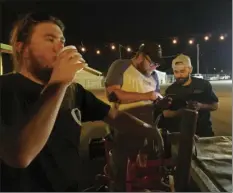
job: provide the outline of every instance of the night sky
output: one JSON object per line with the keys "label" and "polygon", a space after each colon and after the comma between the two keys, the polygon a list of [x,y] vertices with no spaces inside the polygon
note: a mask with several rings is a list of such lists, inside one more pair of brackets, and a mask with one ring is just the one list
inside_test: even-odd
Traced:
{"label": "night sky", "polygon": [[[232,71],[232,2],[229,0],[207,0],[197,1],[188,0],[184,1],[166,0],[161,1],[155,0],[145,1],[141,0],[121,1],[112,0],[104,1],[97,0],[69,1],[22,1],[13,2],[12,0],[1,3],[1,42],[8,43],[9,35],[13,22],[20,14],[32,11],[46,11],[53,15],[58,17],[65,23],[66,27],[65,35],[67,40],[67,44],[72,44],[80,47],[81,43],[88,49],[83,57],[88,61],[90,66],[106,73],[108,67],[115,59],[119,58],[118,46],[114,52],[110,48],[111,42],[116,45],[120,44],[126,47],[129,46],[135,51],[140,44],[146,41],[154,41],[159,43],[162,47],[164,56],[172,56],[180,53],[184,53],[190,55],[195,71],[196,67],[196,48],[195,43],[199,43],[201,55],[200,62],[200,73],[213,73],[215,67],[217,71],[224,70],[224,72]],[[170,73],[171,60],[174,58],[165,58],[167,67],[160,69]],[[134,54],[126,52],[123,48],[122,52],[123,58],[129,58]],[[223,41],[219,41],[219,36],[226,33],[226,39]],[[174,37],[178,38],[178,44],[173,46],[172,41]],[[211,35],[210,39],[207,43],[203,39],[205,35]],[[188,45],[189,38],[194,38],[194,45]],[[95,54],[96,49],[100,49],[101,53],[100,55]]]}

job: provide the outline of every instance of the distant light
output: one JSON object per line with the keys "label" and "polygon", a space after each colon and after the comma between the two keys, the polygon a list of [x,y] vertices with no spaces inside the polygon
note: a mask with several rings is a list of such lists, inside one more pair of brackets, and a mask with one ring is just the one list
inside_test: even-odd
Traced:
{"label": "distant light", "polygon": [[216,70],[216,68],[213,69]]}
{"label": "distant light", "polygon": [[99,54],[100,54],[100,50],[97,50],[96,53]]}
{"label": "distant light", "polygon": [[130,47],[128,47],[127,50],[129,52],[131,52],[132,51]]}
{"label": "distant light", "polygon": [[175,39],[173,39],[172,43],[175,44],[177,44],[177,40]]}
{"label": "distant light", "polygon": [[207,41],[209,40],[209,36],[205,36],[204,38],[206,42]]}
{"label": "distant light", "polygon": [[189,40],[189,44],[193,44],[193,40]]}
{"label": "distant light", "polygon": [[159,49],[161,46],[162,45],[158,45]]}
{"label": "distant light", "polygon": [[224,40],[225,38],[222,34],[220,37],[220,40]]}
{"label": "distant light", "polygon": [[85,47],[82,47],[81,50],[83,52],[87,51],[86,50]]}
{"label": "distant light", "polygon": [[115,50],[115,46],[113,44],[111,47],[112,50]]}

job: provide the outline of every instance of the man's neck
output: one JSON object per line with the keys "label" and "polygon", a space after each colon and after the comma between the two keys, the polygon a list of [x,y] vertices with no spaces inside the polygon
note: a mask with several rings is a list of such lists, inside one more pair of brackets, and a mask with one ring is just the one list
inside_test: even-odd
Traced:
{"label": "man's neck", "polygon": [[192,80],[191,76],[188,81],[183,84],[182,86],[187,86],[191,84]]}
{"label": "man's neck", "polygon": [[139,69],[135,58],[132,58],[131,61],[133,66],[143,75],[147,77],[150,77],[152,75],[150,74],[146,74],[144,73]]}
{"label": "man's neck", "polygon": [[32,75],[29,71],[23,68],[18,72],[21,74],[32,81],[39,84],[44,85],[45,85],[45,83],[36,77]]}

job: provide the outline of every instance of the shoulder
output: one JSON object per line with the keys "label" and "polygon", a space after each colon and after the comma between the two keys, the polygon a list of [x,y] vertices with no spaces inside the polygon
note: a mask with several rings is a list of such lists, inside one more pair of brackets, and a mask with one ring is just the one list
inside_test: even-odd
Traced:
{"label": "shoulder", "polygon": [[9,73],[7,74],[1,75],[0,78],[0,87],[3,87],[3,85],[5,89],[6,87],[10,88],[15,86],[15,81],[17,80],[16,77],[17,79],[17,74],[13,73]]}
{"label": "shoulder", "polygon": [[70,85],[69,88],[71,90],[79,93],[79,95],[81,95],[85,93],[86,91],[86,89],[79,83],[74,83]]}
{"label": "shoulder", "polygon": [[209,81],[207,80],[198,78],[192,77],[192,82],[195,87],[204,89],[207,88],[211,87],[212,89],[212,87]]}
{"label": "shoulder", "polygon": [[127,68],[129,68],[131,64],[131,60],[125,59],[117,59],[119,60],[115,60],[111,65],[109,69],[109,71],[113,70],[116,71],[123,72],[127,70]]}
{"label": "shoulder", "polygon": [[108,70],[105,80],[105,86],[118,85],[122,85],[123,83],[123,76],[126,71],[131,65],[131,60],[126,60],[118,59],[120,60],[116,60],[113,62]]}
{"label": "shoulder", "polygon": [[168,94],[172,94],[174,91],[175,90],[177,89],[177,85],[178,84],[174,83],[170,85],[169,85],[166,90],[167,95]]}
{"label": "shoulder", "polygon": [[1,75],[0,76],[0,80],[1,82],[5,81],[9,81],[13,80],[16,76],[16,74],[14,73],[9,73]]}
{"label": "shoulder", "polygon": [[73,83],[70,87],[71,87],[71,90],[75,91],[75,94],[76,92],[78,98],[81,99],[85,99],[87,97],[91,97],[95,96],[92,92],[84,88],[81,84],[77,83]]}

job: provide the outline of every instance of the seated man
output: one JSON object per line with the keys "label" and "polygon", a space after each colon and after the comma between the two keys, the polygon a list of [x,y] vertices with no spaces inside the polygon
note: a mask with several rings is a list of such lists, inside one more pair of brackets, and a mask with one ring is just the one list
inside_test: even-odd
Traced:
{"label": "seated man", "polygon": [[13,53],[13,59],[15,67],[15,72],[0,76],[0,192],[76,192],[80,191],[80,184],[83,180],[82,165],[79,150],[80,135],[82,127],[82,122],[101,120],[121,130],[121,132],[130,134],[131,138],[135,136],[156,138],[157,134],[157,130],[152,129],[150,125],[140,122],[134,117],[112,108],[98,99],[90,92],[85,89],[79,84],[73,81],[78,71],[82,70],[85,66],[85,61],[75,47],[61,51],[64,47],[65,39],[63,32],[64,28],[62,21],[50,15],[39,13],[30,13],[16,22],[12,30],[11,37],[11,42]]}
{"label": "seated man", "polygon": [[185,55],[181,54],[175,58],[172,62],[172,66],[176,82],[171,85],[166,89],[165,93],[170,96],[173,100],[172,104],[169,110],[165,110],[163,113],[164,118],[160,121],[160,127],[166,128],[171,132],[179,132],[179,127],[181,118],[180,116],[181,112],[180,109],[184,108],[188,105],[190,105],[197,109],[199,114],[197,124],[196,134],[201,137],[213,136],[214,134],[212,130],[212,123],[210,118],[210,112],[218,109],[218,99],[214,92],[213,92],[211,84],[207,81],[202,79],[191,77],[192,69],[191,61],[189,57]]}
{"label": "seated man", "polygon": [[[108,98],[110,102],[113,102],[113,107],[120,110],[129,112],[138,118],[148,123],[152,123],[152,104],[158,97],[162,97],[160,93],[158,77],[155,71],[156,67],[162,63],[161,54],[161,49],[158,44],[150,43],[141,45],[138,51],[135,56],[131,59],[122,59],[114,61],[110,67],[106,79],[106,85],[105,83]],[[129,137],[114,130],[114,147],[112,152],[114,164],[114,177],[116,182],[116,186],[114,187],[114,191],[125,191],[125,180],[127,160],[129,153],[135,153],[143,144],[143,140],[141,144],[139,139]],[[134,108],[139,106],[141,108]]]}

